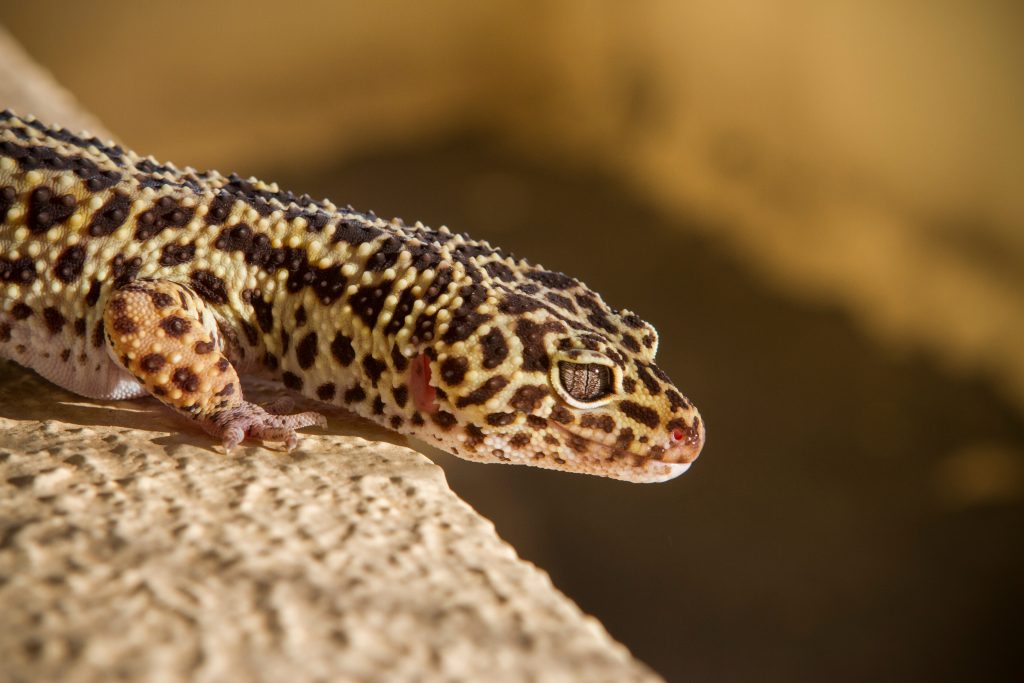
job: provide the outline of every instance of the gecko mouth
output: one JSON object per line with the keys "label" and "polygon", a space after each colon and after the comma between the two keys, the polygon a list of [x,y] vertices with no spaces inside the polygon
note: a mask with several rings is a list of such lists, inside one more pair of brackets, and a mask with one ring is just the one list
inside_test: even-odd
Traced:
{"label": "gecko mouth", "polygon": [[572,439],[585,444],[588,452],[595,452],[607,460],[618,460],[630,458],[634,458],[644,462],[655,462],[674,465],[679,468],[679,474],[686,470],[698,455],[703,444],[703,437],[696,445],[687,443],[675,444],[667,447],[657,446],[650,447],[646,453],[638,453],[608,445],[580,435],[552,420],[548,420],[549,424],[554,425],[558,430]]}

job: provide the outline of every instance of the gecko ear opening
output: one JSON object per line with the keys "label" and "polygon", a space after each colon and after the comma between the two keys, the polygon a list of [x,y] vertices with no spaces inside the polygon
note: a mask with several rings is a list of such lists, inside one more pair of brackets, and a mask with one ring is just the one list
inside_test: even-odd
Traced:
{"label": "gecko ear opening", "polygon": [[605,355],[593,351],[578,349],[556,353],[551,360],[549,380],[556,393],[563,401],[577,408],[586,409],[599,407],[608,403],[621,391],[622,378],[620,368]]}
{"label": "gecko ear opening", "polygon": [[436,388],[430,383],[432,375],[429,358],[424,352],[413,358],[410,371],[410,384],[414,403],[419,411],[431,414],[436,413],[439,409],[436,399]]}

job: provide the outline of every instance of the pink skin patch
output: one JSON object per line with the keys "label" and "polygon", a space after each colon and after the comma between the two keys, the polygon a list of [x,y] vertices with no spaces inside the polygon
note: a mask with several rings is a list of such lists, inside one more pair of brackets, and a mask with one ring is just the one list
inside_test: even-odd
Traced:
{"label": "pink skin patch", "polygon": [[431,374],[429,358],[422,353],[413,359],[410,374],[411,389],[414,402],[419,411],[429,413],[434,413],[438,411],[439,407],[436,401],[436,389],[430,384]]}

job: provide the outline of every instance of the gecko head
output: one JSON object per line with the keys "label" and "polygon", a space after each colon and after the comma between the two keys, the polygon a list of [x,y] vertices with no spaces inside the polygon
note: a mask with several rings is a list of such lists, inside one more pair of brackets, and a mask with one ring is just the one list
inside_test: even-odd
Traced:
{"label": "gecko head", "polygon": [[656,330],[633,313],[609,309],[597,295],[577,283],[576,292],[542,298],[504,289],[494,296],[493,316],[464,340],[452,345],[439,345],[423,356],[420,380],[412,379],[414,396],[431,393],[430,400],[418,406],[445,430],[435,431],[434,440],[451,452],[469,460],[523,464],[639,482],[665,481],[683,473],[698,456],[704,441],[704,425],[695,407],[683,396],[654,361],[659,339]]}

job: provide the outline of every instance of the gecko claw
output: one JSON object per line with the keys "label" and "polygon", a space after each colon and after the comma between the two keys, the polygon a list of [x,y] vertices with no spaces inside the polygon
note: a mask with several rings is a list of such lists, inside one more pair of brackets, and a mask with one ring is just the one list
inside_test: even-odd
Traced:
{"label": "gecko claw", "polygon": [[283,442],[287,450],[291,451],[297,446],[298,440],[295,430],[310,426],[326,427],[327,422],[325,416],[316,412],[307,412],[290,415],[271,414],[265,407],[250,403],[243,404],[220,416],[207,426],[208,431],[221,438],[226,451],[229,452],[246,438],[275,442]]}

